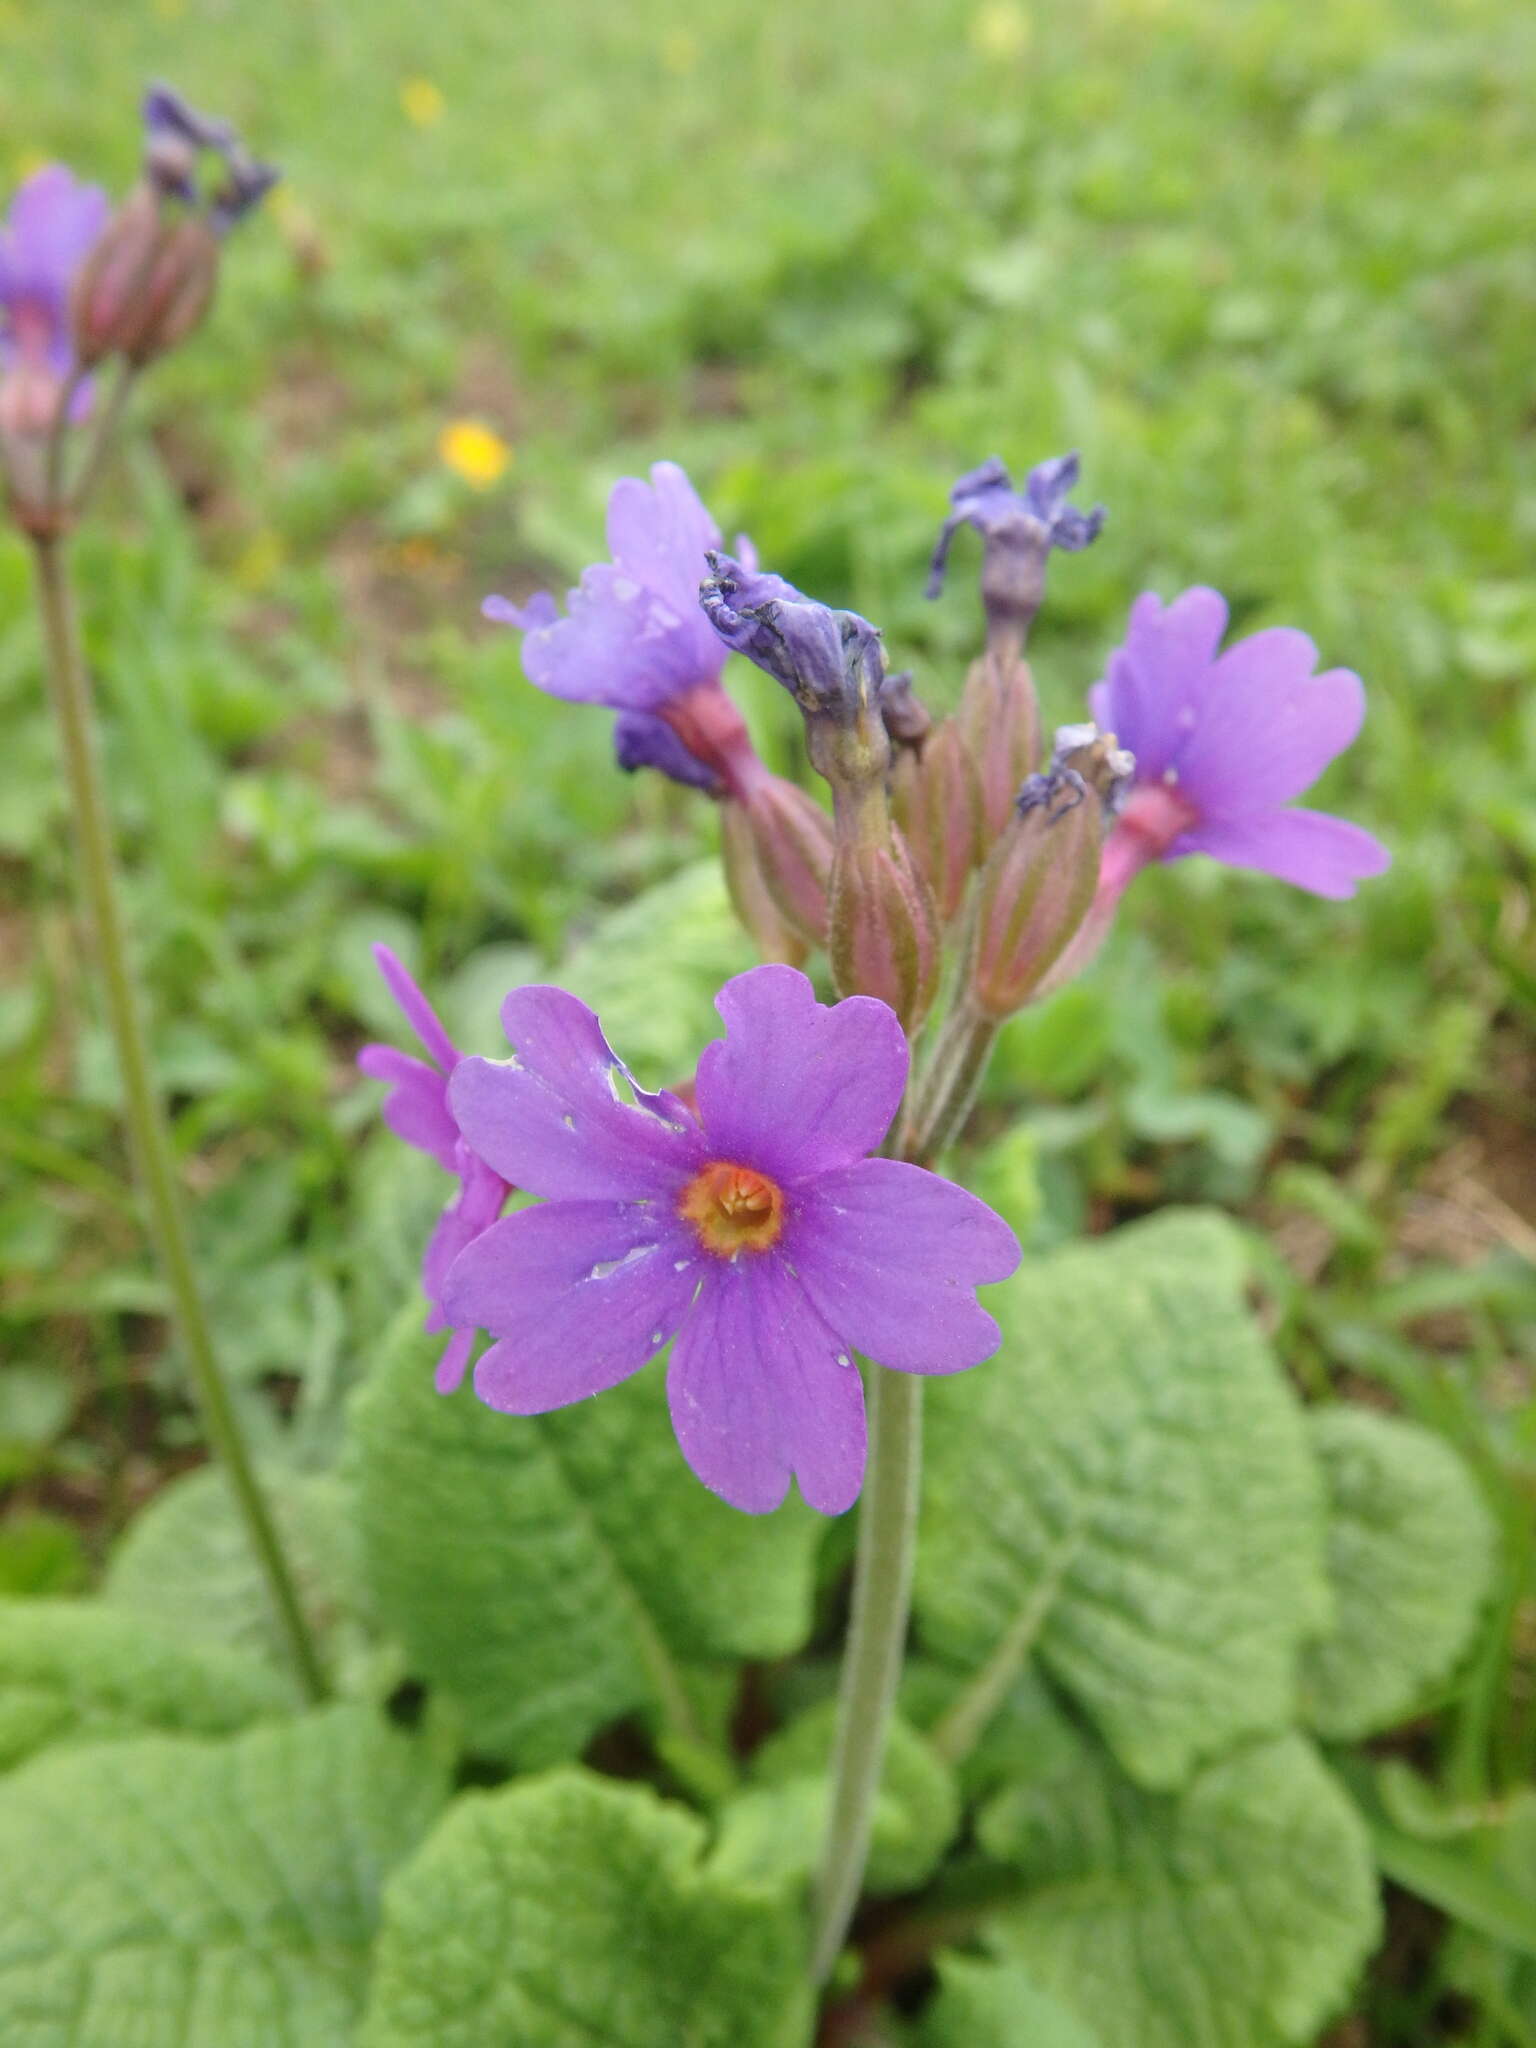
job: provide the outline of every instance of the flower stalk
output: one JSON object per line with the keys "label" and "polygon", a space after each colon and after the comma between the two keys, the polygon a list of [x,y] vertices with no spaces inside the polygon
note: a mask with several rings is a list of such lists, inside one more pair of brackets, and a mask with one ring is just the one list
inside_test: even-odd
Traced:
{"label": "flower stalk", "polygon": [[[841,1673],[827,1837],[814,1905],[811,1970],[814,1984],[825,1984],[837,1962],[862,1888],[908,1629],[920,1499],[922,1378],[875,1368],[871,1376],[869,1465],[861,1505],[849,1630]],[[928,1068],[919,1079],[903,1129],[899,1157],[928,1166],[959,1129],[971,1107],[999,1026],[962,1002],[946,1021]]]}
{"label": "flower stalk", "polygon": [[48,670],[73,814],[83,888],[99,954],[109,1018],[123,1083],[124,1110],[148,1217],[207,1436],[226,1473],[304,1693],[313,1702],[324,1697],[328,1687],[295,1582],[217,1363],[205,1306],[197,1283],[170,1135],[154,1082],[140,996],[132,972],[106,795],[97,752],[89,685],[80,648],[62,541],[56,535],[34,534],[33,551]]}
{"label": "flower stalk", "polygon": [[811,1969],[814,1983],[825,1983],[837,1962],[862,1886],[908,1625],[920,1487],[922,1382],[918,1376],[875,1368],[870,1376],[870,1460],[861,1505],[850,1628],[842,1667],[827,1841],[816,1895]]}

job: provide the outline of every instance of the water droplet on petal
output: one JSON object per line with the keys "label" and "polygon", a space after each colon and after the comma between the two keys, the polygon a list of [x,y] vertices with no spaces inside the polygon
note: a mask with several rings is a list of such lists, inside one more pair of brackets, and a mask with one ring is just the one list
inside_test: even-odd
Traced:
{"label": "water droplet on petal", "polygon": [[685,1258],[674,1262],[674,1271],[679,1272],[686,1271],[693,1261]]}
{"label": "water droplet on petal", "polygon": [[664,1331],[658,1330],[651,1333],[650,1342],[652,1346],[659,1346],[664,1340]]}
{"label": "water droplet on petal", "polygon": [[587,1276],[593,1280],[600,1280],[647,1256],[656,1249],[654,1244],[633,1246],[619,1258],[597,1262]]}
{"label": "water droplet on petal", "polygon": [[849,1355],[845,1352],[836,1353],[835,1362],[839,1367],[847,1368],[851,1366],[851,1360]]}
{"label": "water droplet on petal", "polygon": [[567,1113],[562,1116],[562,1123],[568,1129],[573,1131],[576,1127],[576,1122],[574,1117],[571,1113]]}

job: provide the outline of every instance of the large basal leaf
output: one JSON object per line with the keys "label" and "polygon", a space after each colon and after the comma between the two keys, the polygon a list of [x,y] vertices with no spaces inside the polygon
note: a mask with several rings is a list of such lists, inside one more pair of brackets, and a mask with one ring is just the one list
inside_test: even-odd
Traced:
{"label": "large basal leaf", "polygon": [[723,1032],[712,1000],[725,980],[755,964],[756,954],[732,911],[718,862],[697,862],[604,917],[590,935],[566,956],[555,979],[597,1011],[609,1042],[648,1087],[672,1086],[692,1076],[702,1047]]}
{"label": "large basal leaf", "polygon": [[983,1813],[979,1834],[988,1852],[1017,1866],[1028,1888],[1023,1903],[994,1923],[998,1948],[1110,2043],[1146,2048],[1274,2048],[1307,2041],[1345,1998],[1376,1937],[1379,1918],[1374,1871],[1363,1821],[1306,1740],[1294,1734],[1251,1744],[1202,1769],[1180,1793],[1140,1791],[1085,1739],[1071,1766],[1036,1784],[1002,1793]]}
{"label": "large basal leaf", "polygon": [[[821,1858],[830,1796],[828,1776],[834,1736],[835,1701],[819,1704],[761,1746],[753,1757],[750,1787],[722,1809],[711,1867],[736,1876],[802,1881],[810,1877]],[[881,1785],[876,1802],[865,1890],[878,1895],[916,1889],[932,1874],[959,1826],[960,1802],[954,1776],[928,1743],[900,1718],[892,1718]]]}
{"label": "large basal leaf", "polygon": [[195,1648],[139,1617],[98,1602],[38,1599],[0,1602],[0,1768],[9,1767],[36,1751],[58,1743],[158,1730],[207,1735],[229,1733],[260,1717],[281,1714],[291,1703],[288,1689],[270,1668],[251,1658],[213,1648]]}
{"label": "large basal leaf", "polygon": [[446,1400],[433,1390],[431,1348],[414,1338],[398,1345],[354,1402],[352,1463],[367,1569],[381,1618],[403,1638],[413,1674],[455,1698],[472,1746],[530,1767],[575,1756],[601,1725],[636,1708],[658,1704],[676,1725],[684,1689],[678,1663],[790,1654],[810,1627],[813,1555],[823,1524],[795,1503],[768,1517],[743,1516],[703,1489],[682,1461],[668,1421],[662,1373],[653,1367],[597,1398],[537,1419],[508,1418],[481,1405],[467,1387]]}
{"label": "large basal leaf", "polygon": [[800,2048],[806,2037],[805,1931],[782,1892],[719,1877],[699,1864],[705,1829],[695,1816],[641,1788],[625,1787],[564,1768],[540,1779],[461,1799],[388,1889],[371,1998],[359,2048]]}
{"label": "large basal leaf", "polygon": [[442,1774],[421,1749],[361,1707],[345,1707],[218,1742],[158,1736],[73,1748],[37,1758],[0,1783],[0,2029],[16,2048],[343,2048],[362,2005],[383,1877],[418,1843],[443,1803]]}
{"label": "large basal leaf", "polygon": [[1126,1769],[1149,1786],[1174,1786],[1203,1758],[1252,1733],[1278,1731],[1293,1717],[1297,1646],[1327,1622],[1321,1489],[1299,1409],[1242,1301],[1239,1241],[1218,1217],[1175,1212],[1029,1264],[988,1298],[1006,1333],[1000,1355],[974,1372],[932,1384],[916,1606],[925,1643],[972,1672],[1028,1643],[1097,1724]]}
{"label": "large basal leaf", "polygon": [[916,2031],[916,2048],[1104,2048],[1105,2038],[1094,2033],[1079,2017],[1041,1990],[1022,1966],[953,1954],[936,1957],[939,1986]]}
{"label": "large basal leaf", "polygon": [[1301,1667],[1302,1708],[1313,1726],[1330,1739],[1356,1739],[1399,1722],[1452,1670],[1465,1649],[1489,1586],[1494,1555],[1491,1520],[1471,1472],[1448,1442],[1415,1424],[1358,1408],[1334,1406],[1308,1417],[1330,1500],[1327,1555],[1335,1594],[1335,1622],[1326,1636],[1308,1646]]}
{"label": "large basal leaf", "polygon": [[[226,1647],[265,1658],[286,1673],[292,1672],[284,1637],[244,1525],[222,1472],[209,1466],[175,1481],[158,1494],[132,1523],[110,1562],[102,1598],[136,1613],[187,1642]],[[366,1687],[376,1657],[364,1604],[356,1537],[346,1490],[334,1477],[270,1469],[261,1474],[269,1505],[284,1541],[308,1618],[333,1679],[353,1689]]]}

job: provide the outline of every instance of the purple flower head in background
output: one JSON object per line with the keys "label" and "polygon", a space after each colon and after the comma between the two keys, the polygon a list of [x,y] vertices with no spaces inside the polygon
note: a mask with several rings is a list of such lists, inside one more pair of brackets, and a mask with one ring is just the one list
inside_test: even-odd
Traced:
{"label": "purple flower head in background", "polygon": [[[81,183],[62,165],[49,165],[36,172],[18,189],[0,234],[0,371],[44,379],[55,404],[75,360],[71,338],[70,295],[74,278],[107,224],[110,208],[106,195],[99,188]],[[89,393],[82,387],[73,400],[72,417],[79,419],[89,406]]]}
{"label": "purple flower head in background", "polygon": [[[620,479],[608,499],[607,534],[612,560],[585,569],[562,617],[552,595],[540,593],[521,606],[497,595],[483,601],[483,616],[522,631],[524,671],[536,687],[567,701],[602,705],[622,715],[615,737],[621,766],[651,766],[700,788],[729,788],[742,764],[745,731],[719,683],[726,652],[699,611],[698,591],[710,551],[720,546],[720,533],[680,466],[658,461],[648,484],[637,478]],[[657,732],[657,724],[671,729],[679,748],[669,747]]]}
{"label": "purple flower head in background", "polygon": [[696,1115],[673,1095],[644,1093],[605,1041],[595,1014],[568,992],[541,985],[514,990],[502,1008],[511,1059],[461,1061],[449,1086],[449,1106],[467,1143],[501,1176],[545,1199],[486,1230],[454,1263],[445,1290],[453,1321],[487,1327],[496,1341],[476,1366],[475,1391],[492,1408],[532,1415],[595,1395],[635,1372],[675,1337],[667,1384],[673,1422],[683,1454],[704,1484],[747,1513],[777,1507],[794,1475],[814,1509],[839,1514],[858,1496],[866,1458],[863,1392],[854,1350],[894,1370],[946,1374],[983,1362],[998,1346],[999,1328],[973,1297],[978,1284],[1007,1278],[1020,1256],[1012,1230],[978,1199],[917,1166],[868,1156],[880,1143],[902,1097],[910,1055],[900,1026],[885,1004],[859,995],[825,1008],[796,969],[771,964],[735,977],[716,999],[728,1035],[707,1047],[698,1066]]}
{"label": "purple flower head in background", "polygon": [[1195,587],[1165,605],[1149,592],[1134,601],[1125,642],[1109,659],[1106,678],[1089,693],[1093,717],[1135,756],[1135,785],[1106,850],[1103,884],[1116,896],[1147,861],[1205,853],[1237,867],[1257,869],[1323,897],[1348,898],[1360,880],[1384,872],[1391,857],[1378,840],[1356,824],[1291,804],[1357,736],[1365,714],[1360,678],[1345,668],[1318,673],[1314,642],[1296,629],[1263,629],[1217,653],[1229,616],[1225,600],[1213,589]]}
{"label": "purple flower head in background", "polygon": [[432,1232],[423,1259],[421,1282],[429,1303],[428,1332],[454,1330],[437,1367],[438,1390],[448,1394],[460,1384],[474,1349],[475,1328],[453,1326],[443,1310],[444,1281],[455,1258],[498,1219],[510,1188],[464,1143],[448,1104],[448,1081],[460,1057],[427,999],[389,947],[378,945],[373,949],[381,974],[427,1056],[422,1060],[383,1043],[366,1045],[356,1060],[361,1072],[390,1086],[382,1114],[387,1125],[404,1142],[434,1158],[460,1184]]}
{"label": "purple flower head in background", "polygon": [[879,630],[857,613],[833,609],[808,598],[784,580],[715,550],[709,556],[710,574],[698,593],[703,613],[725,646],[746,656],[788,690],[806,713],[847,724],[864,708],[879,703],[886,671]]}
{"label": "purple flower head in background", "polygon": [[952,540],[962,525],[970,524],[985,540],[982,593],[993,628],[1023,635],[1043,599],[1047,561],[1052,548],[1074,553],[1087,547],[1101,531],[1106,513],[1101,505],[1085,515],[1067,501],[1079,478],[1079,458],[1075,452],[1037,464],[1029,473],[1023,492],[1013,490],[1008,470],[996,456],[959,478],[950,493],[952,510],[942,526],[932,557],[926,595],[935,599],[942,591]]}
{"label": "purple flower head in background", "polygon": [[201,114],[169,86],[157,83],[147,90],[142,107],[145,136],[145,175],[159,195],[195,207],[203,201],[198,176],[201,158],[208,152],[220,157],[224,179],[207,198],[207,215],[214,232],[222,236],[261,200],[281,176],[275,168],[255,160],[229,122]]}

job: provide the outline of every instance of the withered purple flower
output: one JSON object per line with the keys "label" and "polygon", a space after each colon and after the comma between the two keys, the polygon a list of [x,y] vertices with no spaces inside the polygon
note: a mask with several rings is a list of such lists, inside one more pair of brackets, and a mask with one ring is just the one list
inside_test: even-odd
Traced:
{"label": "withered purple flower", "polygon": [[835,609],[808,598],[780,577],[758,571],[755,566],[714,549],[709,556],[709,574],[697,594],[703,614],[726,647],[745,655],[790,692],[806,715],[846,723],[880,702],[886,672],[880,631],[858,613]]}
{"label": "withered purple flower", "polygon": [[809,1504],[826,1514],[845,1511],[861,1487],[866,1449],[863,1391],[854,1351],[901,1372],[950,1373],[982,1362],[997,1348],[999,1327],[974,1299],[978,1284],[1007,1278],[1020,1256],[1012,1230],[978,1199],[920,1167],[868,1155],[880,1144],[903,1094],[909,1055],[903,1032],[885,1004],[859,996],[825,1008],[797,970],[770,964],[734,978],[716,1000],[728,1034],[705,1049],[697,1074],[697,1114],[672,1095],[645,1093],[606,1042],[594,1013],[565,990],[538,986],[515,989],[502,1008],[511,1059],[460,1061],[449,1086],[449,1110],[466,1141],[497,1174],[545,1199],[486,1230],[453,1263],[444,1294],[453,1321],[486,1327],[496,1340],[475,1369],[475,1392],[491,1407],[524,1416],[571,1404],[626,1379],[675,1338],[667,1379],[672,1418],[684,1456],[706,1485],[748,1513],[775,1509],[795,1475]]}
{"label": "withered purple flower", "polygon": [[942,526],[932,558],[926,596],[936,598],[942,590],[952,541],[962,525],[969,524],[984,538],[982,593],[992,635],[1021,640],[1043,599],[1048,558],[1053,548],[1072,553],[1086,548],[1100,533],[1106,515],[1103,506],[1084,514],[1067,501],[1079,478],[1079,459],[1075,452],[1037,464],[1030,472],[1022,492],[1015,490],[1001,458],[993,457],[958,479],[950,492],[952,510]]}
{"label": "withered purple flower", "polygon": [[382,1112],[387,1125],[401,1140],[432,1157],[460,1183],[433,1230],[423,1257],[421,1281],[429,1306],[427,1332],[452,1331],[437,1368],[437,1390],[449,1393],[460,1384],[472,1356],[477,1333],[474,1327],[452,1325],[444,1309],[445,1278],[456,1257],[498,1219],[510,1190],[508,1184],[468,1147],[461,1137],[448,1102],[449,1079],[460,1056],[427,999],[392,951],[382,944],[373,948],[380,972],[427,1057],[422,1060],[383,1043],[367,1044],[357,1056],[361,1072],[390,1086]]}

